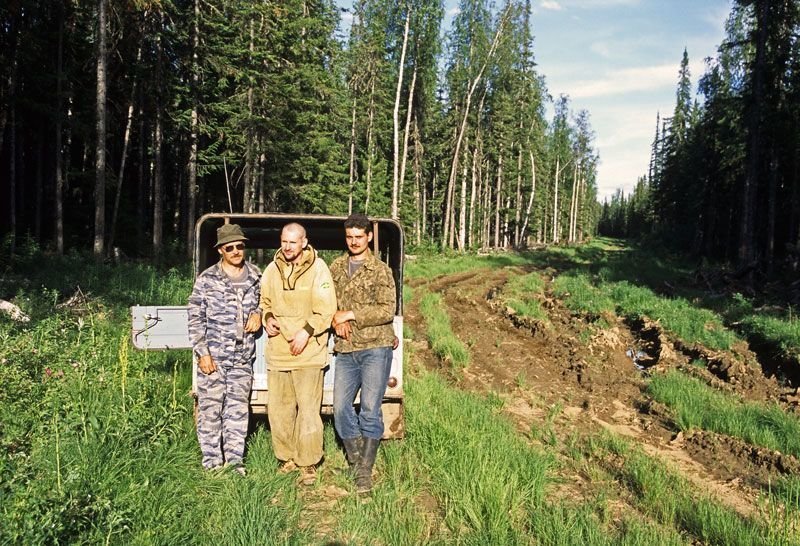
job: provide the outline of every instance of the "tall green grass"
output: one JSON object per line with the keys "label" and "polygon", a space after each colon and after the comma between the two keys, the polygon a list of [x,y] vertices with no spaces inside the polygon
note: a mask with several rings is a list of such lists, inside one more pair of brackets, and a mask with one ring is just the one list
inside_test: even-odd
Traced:
{"label": "tall green grass", "polygon": [[421,297],[420,304],[420,310],[425,318],[427,337],[431,347],[435,354],[445,362],[457,367],[463,367],[469,364],[470,356],[468,348],[456,336],[452,330],[449,317],[446,312],[440,295],[428,292]]}
{"label": "tall green grass", "polygon": [[697,489],[664,463],[643,453],[640,448],[633,448],[628,443],[605,434],[592,439],[590,449],[596,457],[604,451],[614,456],[605,458],[607,469],[630,490],[633,496],[632,500],[637,508],[667,526],[686,531],[703,543],[747,546],[760,545],[788,545],[796,543],[796,538],[787,528],[759,518],[742,516],[721,502],[701,492],[696,494]]}
{"label": "tall green grass", "polygon": [[545,284],[538,272],[535,272],[523,275],[515,275],[511,279],[505,286],[503,291],[509,305],[518,315],[530,317],[543,322],[547,321],[547,313],[541,306],[539,297],[543,296]]}
{"label": "tall green grass", "polygon": [[[213,476],[202,471],[192,415],[193,403],[188,394],[191,381],[191,357],[188,351],[142,352],[130,348],[128,306],[134,303],[185,303],[191,280],[177,269],[162,271],[139,265],[109,267],[68,256],[62,261],[42,256],[35,267],[19,275],[10,270],[3,278],[3,291],[15,287],[14,301],[31,315],[31,323],[21,324],[0,318],[0,498],[0,544],[252,544],[254,535],[276,537],[273,543],[306,544],[308,535],[297,527],[300,506],[287,480],[276,477],[270,449],[269,472],[260,480],[244,480],[229,471]],[[258,436],[251,442],[248,460],[257,476],[259,443]],[[68,306],[57,306],[73,295],[79,285],[83,296]]]}
{"label": "tall green grass", "polygon": [[786,359],[792,359],[796,361],[800,358],[800,320],[791,306],[786,310],[756,310],[752,302],[740,294],[734,294],[731,302],[727,307],[725,311],[730,320],[734,322],[746,335],[762,340],[777,348],[776,355]]}
{"label": "tall green grass", "polygon": [[647,317],[660,323],[664,329],[688,344],[699,343],[709,348],[719,350],[729,349],[737,338],[736,334],[724,326],[721,317],[712,311],[694,306],[682,298],[671,298],[658,295],[648,288],[632,284],[626,281],[614,282],[595,281],[589,274],[567,273],[556,278],[553,283],[554,294],[562,298],[569,309],[596,317],[601,316],[605,313],[613,313],[632,318]]}
{"label": "tall green grass", "polygon": [[404,272],[407,280],[422,278],[430,279],[440,276],[484,268],[498,268],[525,264],[527,260],[524,256],[514,253],[506,253],[481,256],[470,254],[461,254],[445,255],[441,254],[429,255],[423,255],[416,259],[406,261]]}
{"label": "tall green grass", "polygon": [[780,406],[748,402],[744,402],[734,396],[717,391],[699,380],[676,371],[654,376],[648,386],[648,393],[656,400],[669,406],[679,427],[684,430],[698,428],[724,434],[742,439],[749,443],[776,450],[796,456],[800,456],[800,420],[795,416],[785,412]]}
{"label": "tall green grass", "polygon": [[575,312],[585,313],[593,317],[599,317],[605,313],[613,313],[615,309],[615,303],[609,295],[599,288],[594,286],[587,275],[566,274],[558,276],[554,279],[552,288],[555,295],[563,299],[568,309]]}

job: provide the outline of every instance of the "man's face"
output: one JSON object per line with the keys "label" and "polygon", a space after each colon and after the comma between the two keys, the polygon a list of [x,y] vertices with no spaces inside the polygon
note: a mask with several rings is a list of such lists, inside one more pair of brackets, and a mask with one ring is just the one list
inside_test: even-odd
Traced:
{"label": "man's face", "polygon": [[372,232],[366,233],[363,228],[346,228],[346,242],[349,254],[353,257],[361,257],[367,249],[369,244],[372,240],[373,236]]}
{"label": "man's face", "polygon": [[286,261],[290,263],[297,263],[302,257],[303,250],[307,245],[307,239],[301,231],[294,229],[283,229],[281,236],[281,250]]}
{"label": "man's face", "polygon": [[244,241],[233,241],[220,246],[218,249],[224,263],[230,265],[238,267],[243,263],[245,255],[245,246]]}

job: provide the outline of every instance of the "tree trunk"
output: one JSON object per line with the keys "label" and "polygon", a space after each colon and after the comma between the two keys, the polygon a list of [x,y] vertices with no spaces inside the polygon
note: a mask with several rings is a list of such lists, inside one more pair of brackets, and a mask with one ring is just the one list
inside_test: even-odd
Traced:
{"label": "tree trunk", "polygon": [[500,232],[501,230],[500,215],[502,200],[502,184],[503,162],[503,148],[501,144],[498,159],[496,185],[495,192],[496,190],[495,226],[494,241],[494,248],[500,248]]}
{"label": "tree trunk", "polygon": [[414,119],[414,178],[415,182],[414,187],[415,209],[414,227],[415,241],[417,245],[421,244],[424,220],[423,220],[425,212],[422,206],[422,194],[424,194],[422,170],[422,147],[420,139],[418,123],[416,117]]}
{"label": "tree trunk", "polygon": [[44,142],[42,137],[45,133],[45,128],[41,127],[37,140],[35,186],[35,208],[34,231],[36,240],[41,244],[42,211],[43,191],[43,164],[44,150],[43,152]]}
{"label": "tree trunk", "polygon": [[364,209],[364,214],[368,214],[369,203],[370,199],[372,175],[372,165],[374,152],[373,133],[374,112],[375,108],[374,100],[375,88],[375,77],[374,73],[371,79],[370,94],[368,117],[367,140],[367,162],[366,185],[366,193]]}
{"label": "tree trunk", "polygon": [[95,223],[93,252],[96,260],[101,261],[104,255],[105,221],[106,150],[106,79],[107,47],[106,40],[107,12],[107,0],[98,0],[97,37],[96,98],[96,115],[95,186],[94,196],[95,204]]}
{"label": "tree trunk", "polygon": [[64,177],[63,168],[64,156],[62,146],[62,111],[63,105],[62,101],[63,81],[63,49],[64,15],[63,5],[59,7],[59,26],[58,35],[56,95],[55,138],[55,231],[56,247],[58,255],[64,255],[64,224],[63,209]]}
{"label": "tree trunk", "polygon": [[9,143],[9,210],[10,232],[10,253],[12,257],[15,254],[16,248],[17,224],[17,152],[16,109],[16,75],[17,71],[16,52],[12,68],[12,89],[10,95],[10,125],[9,130],[10,134]]}
{"label": "tree trunk", "polygon": [[[123,145],[117,181],[117,189],[114,204],[108,244],[108,252],[113,252],[113,248],[115,240],[115,235],[118,218],[119,207],[121,198],[125,169],[131,137],[134,108],[134,102],[136,95],[137,81],[134,75],[134,79],[132,86],[131,96],[127,111],[126,124],[123,140]],[[137,65],[141,62],[142,44],[140,41],[136,61]]]}
{"label": "tree trunk", "polygon": [[[399,112],[405,60],[411,15],[411,8],[409,4],[406,5],[406,17],[401,55],[399,63],[398,78],[396,89],[395,102],[393,112],[393,178],[392,191],[391,214],[393,219],[397,219],[399,215],[398,199],[399,191]],[[407,109],[411,110],[410,102]]]}
{"label": "tree trunk", "polygon": [[[462,169],[460,195],[459,212],[459,229],[457,241],[458,250],[463,251],[466,246],[466,211],[468,162],[464,159]],[[469,143],[467,143],[464,148],[464,156],[469,155]]]}
{"label": "tree trunk", "polygon": [[142,97],[143,89],[140,88],[139,127],[138,187],[137,196],[137,224],[140,228],[138,231],[138,248],[141,254],[146,247],[147,241],[145,226],[149,224],[149,214],[147,214],[149,189],[146,178],[146,171],[145,167],[146,159],[146,129]]}
{"label": "tree trunk", "polygon": [[577,196],[578,168],[573,169],[573,180],[569,212],[567,243],[574,243],[575,221]]}
{"label": "tree trunk", "polygon": [[525,212],[523,224],[521,230],[521,239],[525,240],[525,234],[529,221],[532,208],[534,202],[536,186],[536,182],[535,161],[533,151],[529,149],[529,156],[531,167],[531,190]]}
{"label": "tree trunk", "polygon": [[[254,142],[254,132],[252,126],[254,111],[254,89],[252,83],[248,85],[247,97],[248,111],[248,120],[246,134],[246,151],[244,181],[244,194],[243,211],[247,213],[253,213],[255,209],[255,186],[256,178],[254,162],[255,162],[253,140]],[[251,17],[249,24],[249,35],[250,39],[249,43],[250,63],[252,63],[254,52],[254,40],[255,34],[254,21]]]}
{"label": "tree trunk", "polygon": [[756,0],[754,4],[756,27],[755,59],[752,74],[752,98],[750,110],[747,120],[748,148],[746,172],[741,193],[742,203],[740,222],[738,254],[738,261],[741,266],[748,266],[754,262],[757,254],[755,232],[758,189],[761,168],[762,124],[761,113],[764,96],[764,86],[766,63],[767,20],[769,15],[769,0]]}
{"label": "tree trunk", "polygon": [[403,137],[403,149],[401,159],[399,178],[398,208],[401,213],[402,209],[405,176],[408,152],[409,133],[413,110],[413,104],[417,73],[416,64],[412,73],[412,78],[409,90],[408,99],[408,106]]}
{"label": "tree trunk", "polygon": [[357,106],[356,99],[354,96],[353,101],[351,120],[350,147],[349,176],[348,214],[349,215],[353,213],[353,198],[355,179],[356,151],[356,118]]}
{"label": "tree trunk", "polygon": [[560,164],[560,159],[557,159],[554,188],[553,216],[552,237],[553,237],[552,241],[554,244],[559,242],[559,227],[558,200],[559,186]]}
{"label": "tree trunk", "polygon": [[475,231],[474,230],[474,223],[477,194],[480,190],[477,179],[478,173],[477,165],[478,159],[478,144],[476,141],[476,145],[472,154],[471,175],[470,199],[469,210],[469,216],[467,229],[468,239],[465,243],[466,248],[471,248],[475,246],[473,240]]}
{"label": "tree trunk", "polygon": [[767,220],[767,232],[766,251],[767,275],[772,276],[774,272],[775,242],[775,232],[777,204],[776,205],[777,194],[778,160],[773,149],[770,149],[770,158],[768,187]]}
{"label": "tree trunk", "polygon": [[[153,184],[152,188],[153,200],[153,222],[152,245],[153,256],[158,260],[161,258],[163,250],[163,228],[164,204],[162,147],[163,135],[163,117],[161,99],[162,69],[162,58],[163,52],[160,34],[156,40],[157,44],[156,79],[155,123],[153,141]],[[159,29],[163,28],[163,16]]]}
{"label": "tree trunk", "polygon": [[[442,231],[442,239],[441,244],[443,248],[448,246],[449,236],[451,229],[451,224],[450,220],[452,216],[452,211],[453,203],[452,198],[454,191],[454,178],[452,181],[449,176],[447,186],[445,189],[443,207],[444,205],[444,221]],[[456,136],[454,128],[454,137]],[[457,163],[457,159],[453,161]]]}
{"label": "tree trunk", "polygon": [[521,219],[522,199],[522,146],[518,146],[517,155],[517,176],[515,198],[514,231],[514,246],[519,247],[520,242],[521,228],[520,223]]}
{"label": "tree trunk", "polygon": [[197,171],[198,149],[198,129],[199,125],[198,102],[197,96],[199,84],[199,62],[198,58],[199,42],[200,0],[194,0],[194,13],[192,43],[192,61],[191,94],[192,106],[190,124],[190,131],[189,154],[187,169],[186,243],[187,258],[193,258],[195,240],[194,229],[197,207]]}

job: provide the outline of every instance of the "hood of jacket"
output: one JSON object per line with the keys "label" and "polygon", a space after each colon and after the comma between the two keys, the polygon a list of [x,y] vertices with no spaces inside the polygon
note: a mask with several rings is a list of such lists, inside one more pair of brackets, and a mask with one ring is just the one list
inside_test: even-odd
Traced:
{"label": "hood of jacket", "polygon": [[284,290],[294,290],[298,279],[311,269],[317,257],[316,251],[311,245],[307,245],[303,250],[300,260],[295,263],[289,263],[285,258],[282,251],[278,250],[273,258],[279,271]]}

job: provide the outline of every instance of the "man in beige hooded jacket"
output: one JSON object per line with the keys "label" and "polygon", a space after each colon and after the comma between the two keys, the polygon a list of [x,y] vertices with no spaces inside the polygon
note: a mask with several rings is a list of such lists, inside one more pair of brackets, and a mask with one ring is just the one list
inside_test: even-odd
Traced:
{"label": "man in beige hooded jacket", "polygon": [[284,226],[281,235],[281,248],[264,271],[261,281],[260,307],[263,311],[263,322],[268,338],[265,352],[269,393],[268,412],[274,453],[283,463],[281,470],[287,472],[300,468],[300,483],[311,486],[316,480],[316,465],[323,456],[323,426],[320,414],[323,385],[323,368],[327,365],[329,329],[333,315],[337,308],[335,291],[328,267],[308,243],[305,230],[300,224],[291,223]]}

